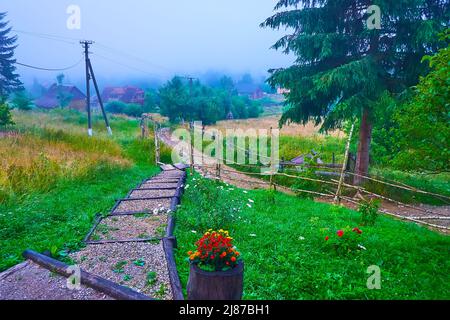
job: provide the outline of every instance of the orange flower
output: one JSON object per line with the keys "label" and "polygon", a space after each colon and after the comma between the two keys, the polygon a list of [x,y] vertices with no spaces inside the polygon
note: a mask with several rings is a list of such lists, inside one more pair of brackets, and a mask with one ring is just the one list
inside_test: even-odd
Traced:
{"label": "orange flower", "polygon": [[232,262],[236,262],[237,258],[236,260],[236,257],[232,257],[231,260]]}

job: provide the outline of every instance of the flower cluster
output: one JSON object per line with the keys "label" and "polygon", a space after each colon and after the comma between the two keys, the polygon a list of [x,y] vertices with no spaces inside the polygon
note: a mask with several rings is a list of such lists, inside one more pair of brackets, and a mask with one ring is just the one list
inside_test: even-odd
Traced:
{"label": "flower cluster", "polygon": [[363,231],[357,227],[353,228],[347,227],[344,229],[337,230],[334,236],[326,235],[325,240],[326,245],[335,248],[337,252],[342,253],[348,253],[360,249],[364,248],[360,243],[361,238]]}
{"label": "flower cluster", "polygon": [[210,228],[196,244],[197,248],[196,252],[188,252],[190,262],[195,264],[204,269],[210,271],[223,271],[234,268],[238,263],[240,256],[240,254],[232,244],[233,240],[229,235],[229,232],[224,230],[214,231]]}

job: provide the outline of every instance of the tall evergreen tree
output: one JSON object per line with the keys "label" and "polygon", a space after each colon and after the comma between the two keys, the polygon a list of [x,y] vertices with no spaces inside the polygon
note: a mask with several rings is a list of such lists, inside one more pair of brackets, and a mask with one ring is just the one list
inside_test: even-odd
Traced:
{"label": "tall evergreen tree", "polygon": [[21,89],[22,84],[19,79],[19,75],[16,73],[16,69],[15,65],[16,61],[14,58],[14,51],[16,47],[17,37],[15,36],[10,36],[11,28],[12,27],[8,27],[8,23],[5,19],[7,14],[0,12],[0,100],[6,98],[10,93],[18,89]]}
{"label": "tall evergreen tree", "polygon": [[[417,83],[420,76],[427,71],[427,66],[420,63],[422,57],[437,51],[440,45],[436,36],[449,21],[449,0],[281,0],[275,6],[277,13],[265,21],[261,26],[276,29],[283,27],[294,31],[276,42],[273,47],[288,54],[292,53],[298,58],[290,68],[271,70],[270,85],[291,89],[286,101],[290,107],[283,115],[280,124],[291,122],[304,123],[314,120],[324,131],[342,127],[345,121],[357,117],[360,121],[360,132],[356,172],[363,175],[368,174],[370,145],[371,141],[373,108],[380,96],[387,93],[396,94]],[[378,5],[382,16],[377,27],[376,11],[368,10],[371,5]],[[361,183],[362,179],[355,179],[355,183]]]}

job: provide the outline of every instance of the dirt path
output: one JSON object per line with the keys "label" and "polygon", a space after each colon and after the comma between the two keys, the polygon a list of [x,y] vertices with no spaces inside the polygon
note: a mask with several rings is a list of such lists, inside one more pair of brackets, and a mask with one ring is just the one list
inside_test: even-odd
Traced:
{"label": "dirt path", "polygon": [[[171,214],[176,210],[184,184],[185,172],[172,167],[157,176],[144,181],[131,191],[125,199],[118,200],[108,216],[98,218],[94,226],[85,239],[86,247],[69,255],[74,263],[84,271],[101,278],[131,289],[148,297],[163,300],[179,299],[180,295],[178,275],[173,273],[169,265],[172,244],[170,238],[173,232]],[[113,298],[83,285],[80,290],[68,290],[67,279],[48,270],[30,261],[25,262],[0,274],[0,300],[108,300]]]}
{"label": "dirt path", "polygon": [[[421,224],[426,225],[430,228],[445,233],[450,233],[450,206],[427,206],[429,205],[407,206],[400,205],[384,200],[381,203],[381,211],[392,216],[397,215],[397,219],[402,219]],[[258,189],[268,189],[270,185],[258,178],[241,173],[227,172],[227,170],[236,171],[236,170],[226,165],[221,165],[222,169],[220,179],[228,184],[236,186],[240,188],[251,190]],[[181,141],[178,140],[174,141],[168,128],[160,130],[159,137],[165,144],[173,147]],[[207,168],[197,165],[194,168],[204,176],[210,178],[217,178],[216,168]],[[194,149],[194,163],[203,163],[203,159],[211,159]],[[351,201],[342,200],[341,204],[352,209],[357,209],[357,205]],[[333,204],[333,198],[316,197],[316,201]],[[292,195],[296,194],[288,188],[278,186],[276,190]],[[358,198],[353,200],[357,202]]]}
{"label": "dirt path", "polygon": [[[269,189],[270,187],[268,184],[260,179],[238,172],[233,168],[222,163],[221,167],[220,180],[231,185],[244,189],[250,190],[261,189]],[[202,155],[201,151],[194,149],[194,157],[195,169],[203,176],[207,178],[217,178],[217,172],[215,167],[203,166],[200,164],[207,162],[212,162],[216,160],[209,156]],[[174,147],[181,141],[177,140],[174,140],[169,129],[165,128],[160,131],[158,136],[168,146]],[[295,194],[287,188],[281,188],[281,191],[291,194]]]}

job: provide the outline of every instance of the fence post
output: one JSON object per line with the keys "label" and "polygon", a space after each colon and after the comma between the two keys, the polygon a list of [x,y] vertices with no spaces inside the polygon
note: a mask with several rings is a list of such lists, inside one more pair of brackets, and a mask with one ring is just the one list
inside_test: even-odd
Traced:
{"label": "fence post", "polygon": [[345,173],[347,166],[349,155],[349,151],[352,138],[355,126],[355,122],[353,122],[350,133],[347,143],[346,147],[345,154],[344,162],[342,168],[339,182],[335,198],[334,199],[335,203],[341,202],[340,201],[340,199],[342,188],[344,181]]}
{"label": "fence post", "polygon": [[195,160],[194,155],[194,134],[195,136],[194,122],[191,121],[189,124],[190,138],[190,174],[193,175],[194,173],[194,164]]}
{"label": "fence post", "polygon": [[160,163],[160,150],[158,134],[158,125],[156,121],[153,121],[154,125],[154,129],[155,143],[155,159],[156,165],[159,165]]}

